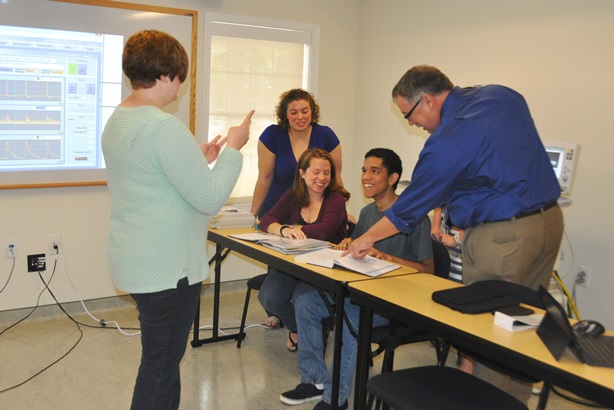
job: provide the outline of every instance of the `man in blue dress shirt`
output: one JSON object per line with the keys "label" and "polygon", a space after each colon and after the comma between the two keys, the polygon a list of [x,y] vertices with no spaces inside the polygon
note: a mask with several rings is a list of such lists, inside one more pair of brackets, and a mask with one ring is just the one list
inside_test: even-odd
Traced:
{"label": "man in blue dress shirt", "polygon": [[408,122],[430,133],[413,172],[411,183],[379,222],[352,243],[347,252],[361,259],[375,242],[399,232],[411,233],[424,214],[446,203],[452,223],[465,230],[462,240],[463,282],[467,284],[484,279],[503,279],[536,289],[541,285],[547,286],[560,244],[563,230],[563,217],[556,201],[560,194],[560,187],[524,99],[520,94],[506,87],[495,85],[466,88],[455,87],[445,75],[435,67],[421,65],[409,69],[393,89],[392,97]]}
{"label": "man in blue dress shirt", "polygon": [[[357,258],[363,258],[375,242],[400,232],[412,233],[424,214],[446,203],[452,224],[464,230],[464,235],[456,238],[462,249],[463,283],[468,284],[485,279],[500,279],[521,284],[536,289],[541,285],[547,286],[558,253],[563,231],[563,215],[557,203],[560,187],[524,99],[520,94],[506,87],[494,85],[468,88],[455,87],[447,77],[435,67],[420,65],[408,70],[393,89],[392,96],[408,123],[424,129],[430,134],[415,166],[410,185],[403,191],[396,203],[387,210],[384,217],[361,236],[354,240],[347,251]],[[530,385],[510,379],[476,363],[473,374],[503,388],[525,403],[530,395]]]}

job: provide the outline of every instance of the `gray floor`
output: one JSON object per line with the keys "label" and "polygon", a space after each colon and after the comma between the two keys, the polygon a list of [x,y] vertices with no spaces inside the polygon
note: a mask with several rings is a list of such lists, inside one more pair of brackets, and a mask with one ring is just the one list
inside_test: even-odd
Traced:
{"label": "gray floor", "polygon": [[[129,409],[132,388],[139,360],[140,348],[139,337],[125,336],[116,330],[81,326],[83,333],[81,341],[71,352],[67,353],[80,337],[80,332],[72,322],[64,316],[37,318],[33,316],[0,335],[0,391],[23,382],[66,354],[63,359],[31,380],[0,394],[0,409]],[[195,348],[188,346],[182,365],[182,409],[291,409],[278,400],[280,392],[293,388],[299,381],[296,365],[297,355],[287,351],[284,344],[288,333],[283,329],[270,330],[256,324],[249,328],[241,350],[237,349],[235,341],[226,341]],[[239,326],[246,285],[241,281],[222,284],[221,328]],[[97,311],[96,302],[88,302],[88,307],[96,318],[109,322],[116,321],[128,333],[135,332],[129,327],[138,327],[135,309],[127,298],[116,308]],[[400,347],[394,364],[405,367],[435,363],[434,349],[427,343]],[[201,311],[201,326],[211,324],[212,288],[208,287],[204,293]],[[27,314],[27,311],[0,313],[0,332]],[[252,297],[248,320],[249,324],[260,323],[265,317],[256,297]],[[547,409],[576,409],[587,408],[551,395]],[[82,307],[78,304],[68,307],[78,321],[95,326],[96,322],[84,313]],[[44,316],[52,316],[60,312],[58,307],[45,307]],[[298,410],[312,409],[314,402],[294,407]],[[376,358],[374,369],[381,367],[381,358]],[[536,399],[532,397],[529,408],[535,408]],[[202,330],[201,337],[209,335],[210,331]]]}

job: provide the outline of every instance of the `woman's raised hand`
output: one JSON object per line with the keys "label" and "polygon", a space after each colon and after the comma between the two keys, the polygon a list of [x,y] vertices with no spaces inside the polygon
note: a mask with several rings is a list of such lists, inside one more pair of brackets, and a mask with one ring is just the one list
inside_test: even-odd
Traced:
{"label": "woman's raised hand", "polygon": [[209,142],[201,144],[200,147],[205,157],[206,161],[210,164],[217,159],[218,156],[221,149],[226,142],[226,138],[223,138],[219,135]]}
{"label": "woman's raised hand", "polygon": [[249,139],[250,129],[251,123],[251,119],[255,111],[251,110],[240,125],[231,127],[228,132],[227,141],[228,146],[235,149],[239,150],[246,144]]}

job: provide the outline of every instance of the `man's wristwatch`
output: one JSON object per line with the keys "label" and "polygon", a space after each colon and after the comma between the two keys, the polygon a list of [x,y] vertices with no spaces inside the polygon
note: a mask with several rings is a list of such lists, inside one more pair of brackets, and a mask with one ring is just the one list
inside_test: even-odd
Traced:
{"label": "man's wristwatch", "polygon": [[453,240],[459,245],[462,245],[462,243],[460,239],[459,238],[459,233],[458,233],[453,236]]}

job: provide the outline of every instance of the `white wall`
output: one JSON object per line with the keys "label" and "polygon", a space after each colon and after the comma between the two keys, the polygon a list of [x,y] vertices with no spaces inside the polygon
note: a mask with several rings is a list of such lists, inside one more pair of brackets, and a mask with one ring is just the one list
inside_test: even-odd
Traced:
{"label": "white wall", "polygon": [[[118,295],[110,280],[106,256],[106,243],[108,232],[109,199],[106,187],[76,187],[74,188],[10,190],[0,191],[0,242],[4,248],[5,239],[16,239],[18,243],[18,255],[15,271],[6,289],[0,295],[0,311],[34,306],[42,286],[37,274],[27,273],[26,255],[46,252],[48,234],[61,234],[65,261],[73,284],[84,299],[92,299]],[[342,142],[346,167],[343,173],[345,178],[349,178],[353,148],[354,117],[358,24],[359,11],[356,2],[349,0],[314,0],[309,2],[270,0],[247,1],[243,0],[159,0],[133,2],[197,10],[199,14],[199,56],[203,56],[203,34],[204,12],[214,12],[243,15],[320,25],[321,47],[319,74],[319,89],[316,96],[322,108],[322,123],[331,126],[338,134]],[[263,266],[232,255],[225,263],[223,270],[224,280],[243,278],[262,272]],[[61,302],[79,300],[70,286],[61,258],[51,288]],[[3,250],[0,260],[0,287],[7,281],[11,267],[11,260],[5,259]],[[197,100],[197,113],[202,110],[204,98],[200,91]],[[54,303],[46,291],[41,300],[41,305]],[[200,60],[197,84],[202,84],[203,64]],[[201,116],[197,115],[196,130],[202,129]],[[48,262],[48,271],[43,276],[48,280],[51,270]],[[271,101],[271,112],[277,101]],[[208,251],[210,256],[214,248],[210,246]]]}
{"label": "white wall", "polygon": [[[521,0],[514,2],[492,2],[484,0],[418,2],[403,0],[315,0],[308,3],[295,0],[159,0],[147,2],[156,5],[287,20],[321,25],[321,48],[318,97],[323,113],[323,123],[331,126],[341,136],[344,152],[344,181],[354,195],[349,208],[356,214],[362,205],[358,171],[365,151],[377,145],[396,149],[404,161],[407,179],[427,135],[406,125],[390,98],[391,88],[405,71],[413,65],[425,63],[438,66],[458,85],[498,83],[513,87],[526,96],[542,138],[578,142],[581,148],[571,207],[565,209],[566,233],[572,246],[574,258],[568,244],[563,245],[564,257],[560,269],[568,285],[578,264],[592,268],[589,288],[576,290],[581,316],[601,320],[610,328],[614,328],[614,319],[605,313],[612,310],[611,295],[614,283],[609,270],[612,261],[614,221],[606,212],[612,200],[611,181],[614,176],[609,160],[614,148],[614,139],[610,136],[614,104],[610,101],[614,90],[613,68],[614,3],[609,0]],[[9,238],[19,241],[19,255],[16,270],[7,288],[0,296],[0,311],[34,305],[41,286],[33,274],[25,273],[25,254],[44,252],[47,246],[47,235],[61,233],[70,275],[75,286],[85,299],[116,295],[107,272],[106,253],[107,222],[109,205],[106,187],[0,191],[0,243]],[[226,261],[224,279],[240,277],[260,272],[262,267],[235,260]],[[77,299],[66,282],[65,271],[60,271],[52,286],[60,301]],[[0,284],[9,276],[10,261],[0,257]],[[197,112],[204,102],[201,94],[197,101]],[[52,303],[46,295],[42,303]]]}
{"label": "white wall", "polygon": [[[614,220],[607,211],[613,199],[612,184],[614,173],[610,159],[614,150],[612,131],[614,108],[612,97],[614,90],[614,50],[611,43],[614,38],[614,2],[607,0],[523,0],[512,2],[494,2],[486,0],[448,1],[363,0],[361,6],[356,116],[355,163],[371,146],[393,147],[402,157],[407,172],[404,177],[410,180],[410,172],[427,135],[421,130],[409,127],[391,101],[391,89],[406,70],[417,64],[429,64],[439,67],[454,83],[462,86],[493,83],[505,84],[521,92],[527,100],[542,138],[576,142],[581,145],[578,168],[573,191],[573,205],[564,209],[566,235],[573,246],[574,261],[568,244],[564,244],[560,270],[569,288],[578,264],[591,268],[592,272],[588,289],[577,288],[577,301],[582,317],[597,319],[614,328],[614,319],[611,315],[614,278],[611,274]],[[352,184],[357,187],[357,173]]]}

